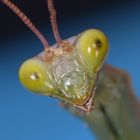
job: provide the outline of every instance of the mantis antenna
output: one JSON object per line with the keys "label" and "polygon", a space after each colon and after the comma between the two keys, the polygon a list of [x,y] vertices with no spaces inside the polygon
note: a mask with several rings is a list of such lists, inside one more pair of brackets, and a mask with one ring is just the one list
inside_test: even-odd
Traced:
{"label": "mantis antenna", "polygon": [[47,0],[48,5],[48,9],[50,13],[50,19],[53,31],[54,36],[57,43],[60,44],[62,43],[62,40],[59,33],[56,19],[56,11],[54,7],[53,0]]}
{"label": "mantis antenna", "polygon": [[43,45],[46,51],[49,51],[49,46],[48,42],[42,34],[35,26],[27,16],[13,3],[9,0],[1,0],[1,2],[2,2],[8,7],[22,20],[24,24],[26,24],[29,28],[37,37],[41,42]]}
{"label": "mantis antenna", "polygon": [[54,7],[53,0],[47,0],[48,5],[48,9],[50,13],[50,19],[53,31],[54,36],[56,41],[58,45],[62,47],[63,50],[67,52],[71,52],[72,50],[72,46],[68,41],[64,40],[61,39],[58,29],[56,18],[56,11]]}

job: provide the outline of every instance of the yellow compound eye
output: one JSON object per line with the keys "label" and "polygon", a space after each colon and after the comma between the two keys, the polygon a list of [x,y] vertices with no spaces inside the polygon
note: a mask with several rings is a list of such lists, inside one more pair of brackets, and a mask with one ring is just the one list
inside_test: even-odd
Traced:
{"label": "yellow compound eye", "polygon": [[24,87],[25,87],[30,90],[34,92],[40,93],[48,95],[50,94],[53,88],[53,87],[50,80],[49,76],[47,72],[47,69],[43,62],[40,60],[33,58],[34,59],[30,59],[24,62],[21,66],[19,70],[19,78]]}
{"label": "yellow compound eye", "polygon": [[77,42],[76,41],[76,46],[78,50],[79,55],[82,62],[86,68],[90,70],[91,71],[98,71],[102,65],[104,61],[108,51],[109,46],[107,38],[104,33],[98,30],[94,29],[90,29],[88,30],[87,30],[81,34]]}

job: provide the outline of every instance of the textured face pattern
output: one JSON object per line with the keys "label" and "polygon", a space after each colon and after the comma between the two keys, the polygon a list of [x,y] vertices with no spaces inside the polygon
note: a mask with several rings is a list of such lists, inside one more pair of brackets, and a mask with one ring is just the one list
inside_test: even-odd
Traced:
{"label": "textured face pattern", "polygon": [[76,104],[81,104],[89,98],[92,89],[93,83],[93,75],[92,77],[83,69],[78,61],[77,53],[75,52],[76,50],[71,54],[69,55],[64,55],[60,57],[60,58],[53,62],[52,67],[51,65],[51,69],[53,72],[54,77],[58,90],[64,95],[67,100],[71,101]]}
{"label": "textured face pattern", "polygon": [[108,50],[108,41],[106,37],[101,31],[93,29],[90,29],[80,34],[80,35],[77,40],[73,46],[73,47],[72,51],[68,53],[64,52],[60,55],[59,56],[55,56],[53,60],[49,63],[48,63],[43,59],[37,56],[28,60],[24,62],[20,68],[19,73],[19,78],[22,84],[28,89],[36,93],[41,93],[41,94],[59,98],[60,99],[69,103],[76,105],[81,105],[81,106],[87,102],[91,96],[93,87],[94,87],[96,76],[104,61],[106,57]]}

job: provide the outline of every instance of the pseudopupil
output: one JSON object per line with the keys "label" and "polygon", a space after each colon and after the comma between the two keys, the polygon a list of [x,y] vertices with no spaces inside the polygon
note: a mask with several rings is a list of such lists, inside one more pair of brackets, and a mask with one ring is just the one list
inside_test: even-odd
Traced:
{"label": "pseudopupil", "polygon": [[37,72],[33,72],[30,77],[32,80],[38,80],[39,78],[39,76]]}
{"label": "pseudopupil", "polygon": [[100,48],[101,46],[102,48],[102,43],[98,38],[96,41],[96,46]]}

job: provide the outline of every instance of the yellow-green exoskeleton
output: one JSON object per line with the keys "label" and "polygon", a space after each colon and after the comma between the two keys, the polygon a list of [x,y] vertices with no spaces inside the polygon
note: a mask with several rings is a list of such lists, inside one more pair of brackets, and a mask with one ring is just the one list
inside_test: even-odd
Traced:
{"label": "yellow-green exoskeleton", "polygon": [[[61,55],[55,56],[52,61],[48,63],[44,61],[43,62],[43,58],[37,57],[30,59],[23,63],[19,71],[19,75],[21,83],[28,89],[34,92],[39,93],[50,96],[55,97],[72,104],[77,107],[83,110],[87,111],[91,110],[92,106],[92,100],[90,104],[89,103],[90,99],[96,87],[95,82],[96,84],[97,75],[106,57],[108,50],[108,42],[107,38],[101,31],[94,29],[89,29],[80,34],[77,40],[74,44],[72,44],[73,47],[71,52],[67,53],[63,51]],[[88,107],[87,105],[88,102]]]}
{"label": "yellow-green exoskeleton", "polygon": [[95,92],[96,86],[97,76],[103,64],[107,54],[109,46],[108,40],[104,33],[100,31],[95,29],[91,29],[87,30],[75,37],[73,43],[69,40],[62,40],[59,34],[56,19],[56,12],[53,4],[53,0],[47,0],[48,4],[48,7],[50,14],[51,23],[55,39],[57,43],[55,48],[50,47],[47,40],[26,15],[13,3],[9,0],[0,0],[4,4],[8,7],[22,20],[24,24],[26,24],[42,43],[44,47],[44,51],[38,55],[24,62],[21,66],[19,70],[19,78],[23,86],[29,90],[36,93],[58,98],[59,99],[73,105],[81,110],[89,112],[93,109],[93,100]]}

